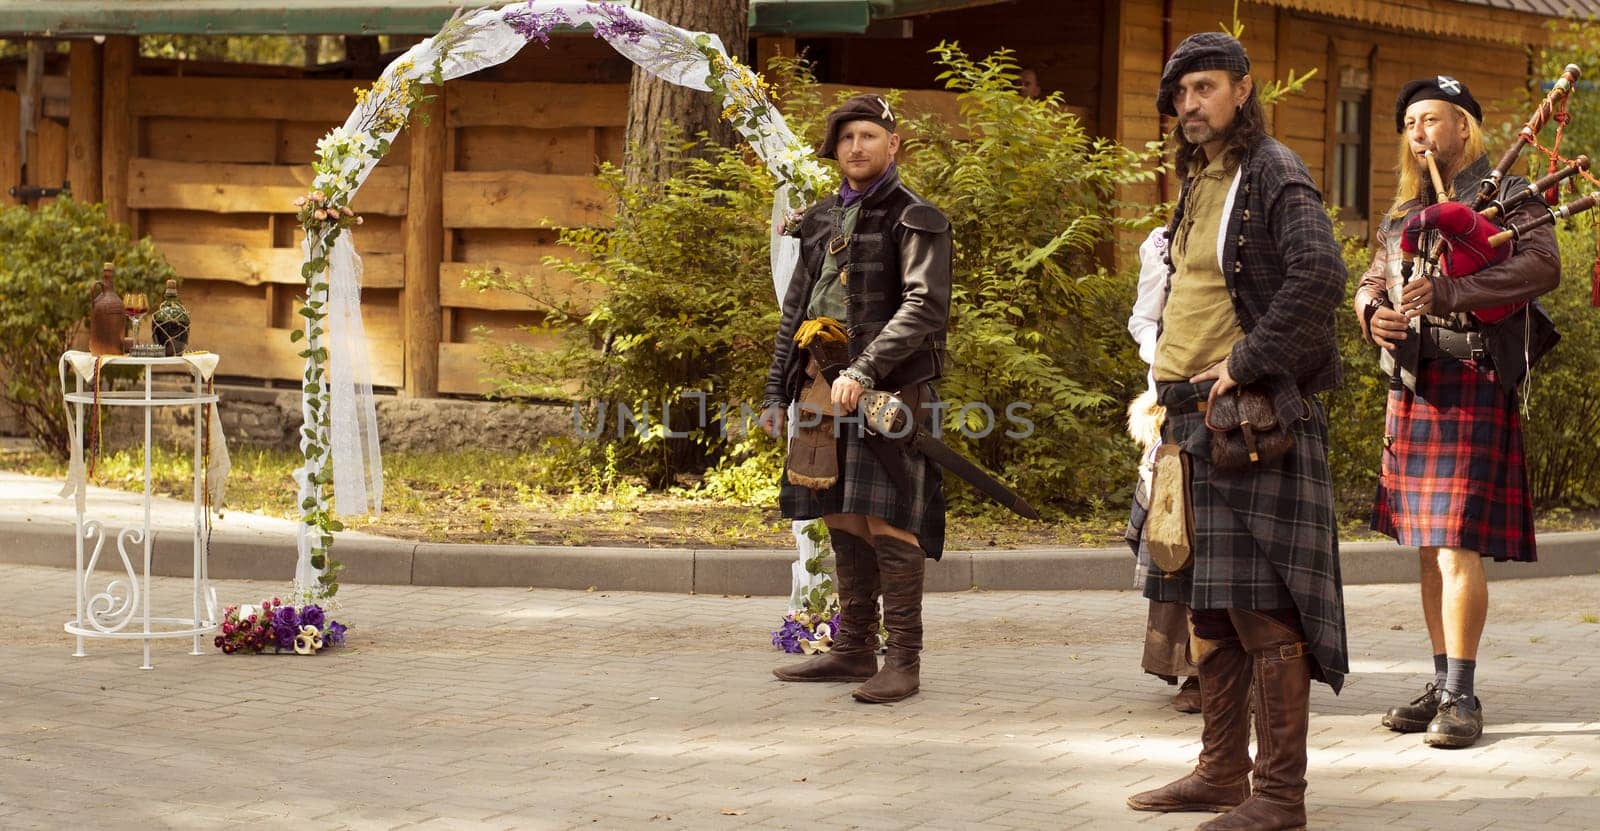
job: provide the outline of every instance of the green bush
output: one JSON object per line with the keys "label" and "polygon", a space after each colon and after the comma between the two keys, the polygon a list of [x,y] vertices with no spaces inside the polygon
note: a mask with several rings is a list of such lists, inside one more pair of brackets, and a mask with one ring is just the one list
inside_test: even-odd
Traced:
{"label": "green bush", "polygon": [[6,378],[4,402],[19,416],[30,438],[42,449],[64,459],[70,450],[66,414],[60,395],[58,368],[59,355],[74,343],[85,324],[94,286],[99,280],[104,262],[114,262],[116,289],[121,294],[140,292],[157,298],[165,281],[176,275],[148,238],[134,243],[127,227],[109,220],[102,205],[81,203],[63,196],[33,211],[20,205],[0,210],[0,339],[0,374]]}
{"label": "green bush", "polygon": [[[984,439],[947,433],[964,450],[1017,486],[1033,503],[1072,508],[1098,502],[1108,491],[1125,500],[1135,456],[1119,425],[1123,401],[1142,384],[1143,370],[1124,327],[1137,279],[1131,270],[1115,275],[1098,266],[1096,253],[1118,226],[1116,188],[1154,177],[1156,155],[1090,137],[1057,97],[1031,102],[1016,93],[1017,64],[1005,51],[977,61],[947,43],[935,50],[948,87],[960,95],[962,140],[935,118],[909,113],[900,168],[905,181],[947,212],[954,226],[955,266],[948,377],[940,384],[949,432],[965,403],[986,403],[999,423]],[[759,402],[779,313],[770,278],[768,225],[774,182],[749,151],[681,144],[685,172],[659,184],[628,187],[614,169],[602,178],[623,207],[614,230],[563,230],[561,240],[579,255],[549,263],[603,296],[588,311],[525,275],[479,274],[468,283],[520,292],[550,308],[544,326],[565,335],[567,347],[553,354],[504,345],[490,358],[503,377],[502,395],[569,398],[568,379],[578,379],[590,419],[608,401],[600,438],[568,440],[558,451],[571,484],[609,448],[618,470],[659,486],[704,473],[704,492],[751,501],[771,500],[783,453],[775,441],[716,417],[719,406]],[[615,402],[658,416],[662,404],[696,391],[707,392],[710,418],[687,438],[669,439],[658,424],[643,434],[616,435]],[[785,117],[796,132],[815,144],[832,101],[824,101],[803,63],[778,62]],[[1027,439],[1008,439],[1005,407],[1023,401],[1034,430]],[[1146,205],[1128,213],[1142,217],[1124,228],[1155,222]],[[980,411],[971,409],[965,426],[982,428]]]}
{"label": "green bush", "polygon": [[[1010,482],[1032,500],[1071,509],[1097,503],[1108,493],[1123,501],[1136,459],[1119,426],[1124,402],[1143,387],[1145,372],[1125,326],[1136,290],[1136,263],[1119,275],[1100,267],[1095,251],[1117,228],[1115,191],[1121,186],[1154,179],[1157,159],[1152,151],[1137,152],[1109,140],[1092,138],[1056,96],[1032,101],[1015,93],[1016,63],[1006,51],[975,61],[949,43],[934,49],[947,88],[957,93],[965,138],[954,139],[949,125],[932,116],[914,114],[907,120],[917,140],[903,168],[907,182],[951,217],[955,246],[950,341],[952,367],[938,390],[951,407],[945,425],[949,441]],[[1027,438],[1008,437],[1007,406],[1020,403],[1033,430]],[[992,423],[982,410],[968,409],[965,424],[956,424],[967,404],[988,406],[996,415]],[[1145,223],[1154,223],[1147,206],[1138,210]]]}
{"label": "green bush", "polygon": [[1560,342],[1533,371],[1531,383],[1527,387],[1528,405],[1524,423],[1530,485],[1536,507],[1600,508],[1600,382],[1600,311],[1590,304],[1592,271],[1596,261],[1595,217],[1591,212],[1574,219],[1558,231],[1563,267],[1562,285],[1540,300],[1563,335]]}
{"label": "green bush", "polygon": [[[765,462],[757,478],[774,481],[776,456],[766,442],[743,430],[740,402],[759,402],[779,316],[769,272],[768,220],[775,183],[762,167],[737,150],[674,141],[667,154],[682,172],[659,184],[628,187],[619,168],[605,166],[601,183],[621,204],[615,229],[564,229],[560,238],[577,256],[549,261],[599,300],[590,307],[530,276],[493,273],[472,275],[469,285],[509,289],[535,299],[548,312],[541,329],[561,333],[565,346],[551,353],[509,344],[491,350],[490,361],[501,374],[500,395],[566,399],[568,379],[580,379],[585,433],[559,441],[556,485],[593,487],[581,471],[610,469],[660,488],[719,465],[735,468],[752,456]],[[643,425],[641,434],[621,408]]]}
{"label": "green bush", "polygon": [[[1346,518],[1364,518],[1370,516],[1379,475],[1387,398],[1390,379],[1378,366],[1378,348],[1365,342],[1350,304],[1356,286],[1371,263],[1371,252],[1362,240],[1338,232],[1350,283],[1344,299],[1335,312],[1340,355],[1344,370],[1343,384],[1323,396],[1329,419],[1329,456],[1336,503],[1340,515]],[[1335,220],[1336,233],[1341,225]]]}

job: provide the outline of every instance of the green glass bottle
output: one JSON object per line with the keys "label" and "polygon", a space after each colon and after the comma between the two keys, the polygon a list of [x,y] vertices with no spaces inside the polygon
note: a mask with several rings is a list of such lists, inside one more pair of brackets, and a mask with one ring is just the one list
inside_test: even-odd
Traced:
{"label": "green glass bottle", "polygon": [[152,317],[152,328],[155,342],[163,347],[167,356],[180,356],[187,349],[190,327],[190,316],[186,309],[178,300],[176,280],[166,280],[165,299]]}

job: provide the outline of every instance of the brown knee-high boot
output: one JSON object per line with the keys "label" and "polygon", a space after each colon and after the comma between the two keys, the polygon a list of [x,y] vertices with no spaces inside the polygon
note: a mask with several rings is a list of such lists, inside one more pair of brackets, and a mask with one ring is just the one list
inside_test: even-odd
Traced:
{"label": "brown knee-high boot", "polygon": [[878,554],[878,564],[884,600],[884,622],[889,633],[887,654],[882,669],[852,694],[857,700],[868,703],[888,703],[908,698],[919,691],[920,652],[924,643],[921,613],[926,556],[919,545],[885,535],[874,535],[873,542]]}
{"label": "brown knee-high boot", "polygon": [[840,626],[830,651],[799,664],[775,669],[773,673],[779,680],[801,682],[839,682],[860,681],[872,678],[878,670],[877,655],[879,576],[874,549],[865,541],[842,531],[830,529],[830,539],[835,557],[835,584],[840,600]]}
{"label": "brown knee-high boot", "polygon": [[1238,639],[1206,640],[1196,637],[1193,641],[1196,646],[1203,722],[1202,747],[1193,773],[1162,787],[1128,797],[1127,804],[1136,810],[1166,812],[1201,811],[1221,812],[1229,810],[1246,800],[1250,793],[1248,778],[1251,762],[1248,750],[1249,736],[1249,700],[1251,685],[1251,660]]}
{"label": "brown knee-high boot", "polygon": [[1306,827],[1305,799],[1310,682],[1310,659],[1303,633],[1264,615],[1236,610],[1230,615],[1254,662],[1254,694],[1257,747],[1251,796],[1233,810],[1199,827],[1205,831],[1298,831]]}

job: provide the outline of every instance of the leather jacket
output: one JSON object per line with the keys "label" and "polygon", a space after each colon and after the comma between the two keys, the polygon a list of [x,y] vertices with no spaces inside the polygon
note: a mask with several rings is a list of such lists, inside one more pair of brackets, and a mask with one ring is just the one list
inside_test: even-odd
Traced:
{"label": "leather jacket", "polygon": [[[1478,321],[1467,313],[1474,310],[1531,300],[1554,289],[1560,281],[1560,256],[1553,226],[1544,226],[1518,239],[1510,257],[1501,263],[1458,278],[1441,278],[1434,281],[1432,311],[1425,319],[1429,324],[1460,331],[1479,329]],[[1386,215],[1379,228],[1372,264],[1361,279],[1354,300],[1364,337],[1370,341],[1369,318],[1360,312],[1370,296],[1388,303],[1386,284],[1398,280],[1401,258],[1399,243],[1404,222],[1425,207],[1419,199],[1400,206],[1403,216]],[[1472,202],[1480,182],[1490,174],[1488,158],[1482,157],[1455,175],[1452,184],[1458,202]],[[1524,223],[1548,211],[1541,198],[1528,200],[1497,222],[1502,226]],[[1530,187],[1528,181],[1515,175],[1502,178],[1500,195],[1509,197]]]}
{"label": "leather jacket", "polygon": [[[897,173],[893,172],[862,200],[856,226],[845,247],[836,257],[845,284],[850,368],[872,380],[872,388],[894,392],[913,389],[942,375],[951,291],[952,249],[950,223],[943,213],[900,182]],[[801,241],[801,256],[786,291],[773,357],[764,391],[763,406],[788,404],[797,398],[805,376],[805,359],[793,340],[822,269],[842,199],[835,193],[807,211],[795,232]]]}

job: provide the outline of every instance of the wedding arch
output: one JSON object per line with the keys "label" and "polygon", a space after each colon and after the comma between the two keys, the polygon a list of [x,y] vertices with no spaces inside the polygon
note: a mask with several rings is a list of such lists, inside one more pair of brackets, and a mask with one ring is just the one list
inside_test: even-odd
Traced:
{"label": "wedding arch", "polygon": [[[455,15],[436,35],[416,45],[392,62],[369,88],[357,91],[357,104],[345,122],[318,141],[312,192],[296,202],[302,231],[304,301],[298,312],[305,322],[291,337],[304,345],[302,464],[294,473],[302,515],[297,536],[296,594],[301,602],[325,601],[336,593],[339,564],[331,555],[335,532],[343,529],[331,511],[334,501],[345,515],[381,510],[382,466],[360,303],[361,261],[352,236],[361,221],[349,204],[425,95],[425,88],[505,62],[534,40],[546,45],[554,28],[588,29],[645,71],[671,83],[719,95],[725,116],[779,181],[774,198],[771,266],[775,292],[780,302],[798,253],[798,241],[779,232],[826,188],[830,174],[788,128],[760,77],[728,54],[715,34],[686,31],[618,3],[593,0],[536,0]],[[808,543],[797,527],[796,537],[804,563]]]}

